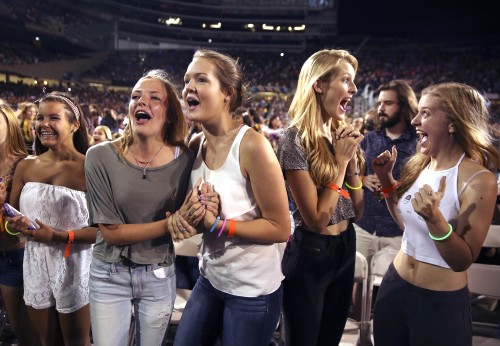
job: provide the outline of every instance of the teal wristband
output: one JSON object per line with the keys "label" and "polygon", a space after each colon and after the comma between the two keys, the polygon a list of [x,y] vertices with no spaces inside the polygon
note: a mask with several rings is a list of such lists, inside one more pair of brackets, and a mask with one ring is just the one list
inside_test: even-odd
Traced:
{"label": "teal wristband", "polygon": [[428,233],[431,239],[437,241],[442,241],[450,237],[451,234],[453,230],[452,226],[448,222],[449,228],[449,230],[447,234],[441,237],[436,237],[432,235],[430,231]]}
{"label": "teal wristband", "polygon": [[214,223],[210,229],[209,233],[210,231],[210,233],[213,232],[220,219],[220,215],[219,217],[218,215]]}

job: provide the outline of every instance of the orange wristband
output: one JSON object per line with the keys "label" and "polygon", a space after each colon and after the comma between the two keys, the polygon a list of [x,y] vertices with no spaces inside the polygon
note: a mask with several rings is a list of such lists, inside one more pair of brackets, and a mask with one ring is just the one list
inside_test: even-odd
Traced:
{"label": "orange wristband", "polygon": [[236,221],[231,219],[230,221],[229,219],[229,224],[228,237],[233,237],[235,235],[236,229]]}
{"label": "orange wristband", "polygon": [[398,186],[398,182],[396,181],[394,181],[389,187],[383,188],[381,190],[382,194],[384,197],[385,198],[389,198],[390,196],[389,194],[395,190]]}
{"label": "orange wristband", "polygon": [[345,198],[349,198],[350,196],[349,192],[344,189],[340,187],[336,184],[332,182],[333,183],[328,184],[328,188],[335,191],[341,195]]}
{"label": "orange wristband", "polygon": [[64,256],[66,258],[68,258],[70,254],[71,246],[74,241],[74,234],[73,230],[67,230],[68,236],[68,241],[65,249]]}

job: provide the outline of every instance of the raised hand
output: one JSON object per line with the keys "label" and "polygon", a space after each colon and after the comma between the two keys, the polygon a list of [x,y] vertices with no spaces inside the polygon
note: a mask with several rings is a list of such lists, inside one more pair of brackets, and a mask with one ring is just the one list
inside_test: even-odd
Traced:
{"label": "raised hand", "polygon": [[391,152],[388,150],[384,151],[371,161],[371,165],[379,180],[390,175],[392,175],[392,171],[394,167],[397,157],[397,151],[396,146],[393,146]]}
{"label": "raised hand", "polygon": [[333,142],[335,149],[335,155],[338,162],[343,162],[347,164],[352,160],[356,152],[356,150],[359,144],[364,137],[359,131],[349,124],[340,124],[336,131],[332,134],[334,138]]}

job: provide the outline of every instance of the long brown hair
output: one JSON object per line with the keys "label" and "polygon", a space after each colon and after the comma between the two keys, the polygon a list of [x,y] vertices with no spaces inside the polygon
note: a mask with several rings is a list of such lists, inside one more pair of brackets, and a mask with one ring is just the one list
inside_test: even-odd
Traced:
{"label": "long brown hair", "polygon": [[[488,122],[490,115],[484,98],[477,90],[470,86],[459,83],[444,83],[426,87],[422,92],[422,96],[427,95],[437,98],[440,102],[441,110],[447,115],[449,122],[453,124],[455,128],[453,136],[456,141],[463,149],[466,156],[473,159],[480,164],[492,171],[496,171],[499,163],[499,151],[493,144],[493,140],[488,128]],[[401,174],[400,184],[397,190],[397,194],[400,198],[407,191],[416,180],[420,173],[430,162],[431,157],[418,153],[411,157],[404,167]]]}
{"label": "long brown hair", "polygon": [[[165,121],[162,131],[163,132],[162,136],[165,143],[174,146],[185,146],[185,140],[187,133],[187,126],[175,86],[171,81],[170,77],[166,71],[159,69],[147,71],[140,79],[154,79],[158,80],[164,85],[167,92],[167,107],[166,111],[167,121]],[[120,156],[124,155],[132,144],[134,139],[131,124],[131,114],[128,114],[129,122],[124,130],[123,135],[120,139]]]}
{"label": "long brown hair", "polygon": [[233,114],[247,97],[247,88],[243,81],[243,75],[241,67],[238,62],[239,61],[227,55],[211,50],[201,49],[195,52],[192,59],[199,58],[203,58],[209,60],[216,66],[216,76],[221,86],[221,90],[226,92],[230,95],[229,110]]}

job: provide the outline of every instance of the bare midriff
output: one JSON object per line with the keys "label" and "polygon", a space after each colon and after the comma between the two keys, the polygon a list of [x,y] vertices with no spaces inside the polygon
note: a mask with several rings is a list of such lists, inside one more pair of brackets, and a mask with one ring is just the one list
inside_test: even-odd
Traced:
{"label": "bare midriff", "polygon": [[394,265],[399,275],[406,281],[415,286],[431,290],[442,291],[452,291],[461,289],[467,285],[467,277],[466,272],[455,272],[451,269],[437,266],[419,261],[401,251],[400,250],[394,261]]}

